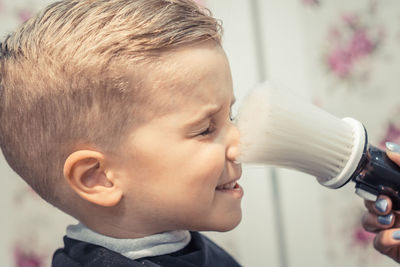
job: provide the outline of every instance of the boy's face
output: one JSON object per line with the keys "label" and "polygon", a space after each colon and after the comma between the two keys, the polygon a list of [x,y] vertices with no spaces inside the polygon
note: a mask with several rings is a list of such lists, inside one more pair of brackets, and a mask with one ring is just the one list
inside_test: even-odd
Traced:
{"label": "boy's face", "polygon": [[[149,81],[158,87],[158,95],[154,96],[170,103],[173,108],[134,130],[123,149],[118,174],[122,177],[124,194],[123,199],[127,215],[131,221],[133,230],[145,234],[177,229],[226,231],[235,227],[241,220],[241,200],[243,193],[242,188],[234,182],[241,177],[241,165],[235,163],[239,134],[237,129],[230,120],[230,109],[234,99],[230,69],[225,53],[221,47],[212,43],[180,49],[166,56],[164,63]],[[232,189],[221,189],[221,185],[230,185]]]}

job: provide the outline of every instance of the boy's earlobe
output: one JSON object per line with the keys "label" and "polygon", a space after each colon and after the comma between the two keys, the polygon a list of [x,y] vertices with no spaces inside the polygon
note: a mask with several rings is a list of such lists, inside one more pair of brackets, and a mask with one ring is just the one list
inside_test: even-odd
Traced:
{"label": "boy's earlobe", "polygon": [[120,201],[123,194],[121,188],[118,187],[112,179],[111,175],[106,171],[104,164],[104,155],[99,152],[91,150],[80,150],[74,152],[69,155],[64,164],[64,177],[68,183],[80,196],[88,201],[101,206],[109,207],[117,205]]}

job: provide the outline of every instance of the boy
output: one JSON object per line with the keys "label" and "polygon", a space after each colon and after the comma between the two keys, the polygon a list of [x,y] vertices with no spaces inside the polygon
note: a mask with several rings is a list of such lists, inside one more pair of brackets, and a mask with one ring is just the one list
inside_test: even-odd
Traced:
{"label": "boy", "polygon": [[45,200],[79,220],[80,224],[68,227],[64,248],[55,252],[52,266],[239,266],[227,253],[196,231],[203,230],[227,231],[232,229],[240,222],[242,189],[236,182],[241,177],[241,166],[235,162],[239,134],[230,117],[230,108],[234,101],[231,76],[227,59],[220,45],[220,24],[190,0],[72,0],[57,2],[24,24],[1,45],[0,94],[0,144],[4,155],[11,167]]}

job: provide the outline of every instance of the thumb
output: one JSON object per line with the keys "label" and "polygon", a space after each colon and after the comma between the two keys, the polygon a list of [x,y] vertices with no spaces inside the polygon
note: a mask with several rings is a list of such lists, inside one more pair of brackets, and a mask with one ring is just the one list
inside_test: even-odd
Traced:
{"label": "thumb", "polygon": [[374,244],[375,249],[384,254],[391,256],[391,250],[395,249],[397,252],[397,249],[400,245],[400,232],[398,228],[392,228],[394,229],[390,229],[381,231],[375,236],[374,240]]}
{"label": "thumb", "polygon": [[386,142],[387,154],[390,159],[398,165],[400,166],[400,145],[390,142]]}

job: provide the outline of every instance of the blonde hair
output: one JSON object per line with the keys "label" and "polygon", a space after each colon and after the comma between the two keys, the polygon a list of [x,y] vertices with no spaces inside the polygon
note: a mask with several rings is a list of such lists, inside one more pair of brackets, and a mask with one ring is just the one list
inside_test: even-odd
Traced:
{"label": "blonde hair", "polygon": [[71,0],[57,2],[49,6],[39,14],[22,25],[0,45],[0,145],[6,159],[12,168],[44,199],[57,206],[62,206],[64,201],[60,195],[59,182],[62,177],[62,170],[65,159],[80,144],[89,144],[103,151],[110,150],[134,127],[146,119],[144,109],[156,108],[151,103],[155,101],[150,95],[154,93],[142,86],[143,73],[140,68],[153,62],[164,53],[176,48],[208,40],[220,43],[221,25],[209,12],[190,0]]}

